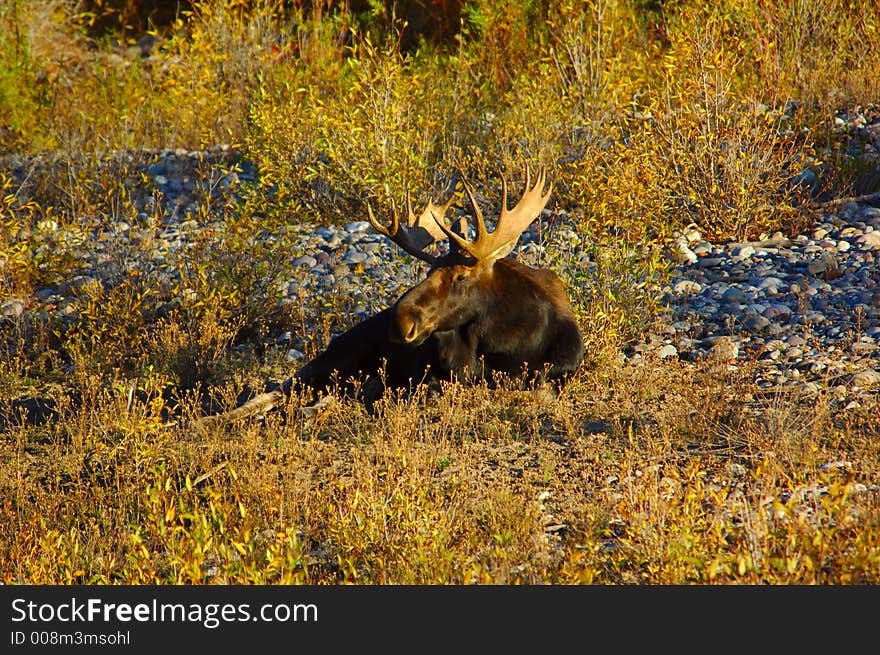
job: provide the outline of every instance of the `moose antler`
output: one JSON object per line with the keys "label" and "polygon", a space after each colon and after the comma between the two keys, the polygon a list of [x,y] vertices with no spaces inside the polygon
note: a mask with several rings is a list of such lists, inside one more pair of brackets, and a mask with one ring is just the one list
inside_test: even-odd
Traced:
{"label": "moose antler", "polygon": [[530,172],[527,166],[526,173],[526,190],[513,209],[508,210],[507,203],[508,188],[506,180],[502,174],[503,197],[500,215],[494,231],[490,234],[487,230],[482,213],[477,204],[470,186],[463,181],[464,186],[473,208],[477,226],[477,235],[475,241],[469,241],[453,232],[445,223],[442,215],[431,214],[437,226],[447,237],[479,262],[491,262],[504,257],[512,251],[519,237],[540,214],[548,201],[552,190],[552,184],[543,192],[546,181],[546,170],[542,168],[534,186],[530,186]]}
{"label": "moose antler", "polygon": [[369,204],[367,206],[369,219],[374,228],[396,244],[405,251],[419,259],[433,266],[437,261],[437,257],[425,252],[425,248],[436,241],[442,240],[447,236],[441,226],[445,226],[442,219],[454,200],[454,195],[449,198],[445,204],[437,205],[430,201],[420,216],[416,217],[412,208],[410,196],[408,192],[406,199],[408,214],[406,227],[401,224],[396,209],[392,215],[391,225],[387,227],[379,223],[376,219]]}

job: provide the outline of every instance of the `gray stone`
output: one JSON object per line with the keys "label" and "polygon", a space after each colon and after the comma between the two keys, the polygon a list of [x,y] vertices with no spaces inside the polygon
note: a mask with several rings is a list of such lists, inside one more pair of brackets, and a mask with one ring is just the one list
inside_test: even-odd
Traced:
{"label": "gray stone", "polygon": [[861,248],[865,250],[880,250],[880,231],[871,231],[864,234],[856,240],[856,244]]}
{"label": "gray stone", "polygon": [[852,384],[862,389],[872,389],[880,384],[880,373],[873,369],[865,369],[865,370],[855,373],[852,378]]}
{"label": "gray stone", "polygon": [[721,362],[728,362],[738,359],[740,347],[736,340],[730,337],[723,337],[713,344],[709,354],[711,359]]}
{"label": "gray stone", "polygon": [[769,276],[764,278],[757,284],[757,288],[770,294],[777,294],[781,288],[785,287],[785,282],[777,277]]}
{"label": "gray stone", "polygon": [[770,320],[787,322],[793,312],[791,308],[783,304],[772,304],[765,308],[761,313],[764,317]]}
{"label": "gray stone", "polygon": [[0,318],[5,319],[18,319],[25,313],[25,304],[23,300],[16,298],[10,298],[0,303]]}
{"label": "gray stone", "polygon": [[673,292],[679,295],[695,294],[699,294],[703,287],[699,283],[692,280],[679,280],[673,287]]}
{"label": "gray stone", "polygon": [[743,245],[734,248],[731,252],[734,258],[742,260],[750,258],[755,252],[755,248],[750,245]]}
{"label": "gray stone", "polygon": [[721,300],[722,302],[728,304],[744,304],[747,300],[747,296],[741,289],[731,286],[722,293]]}
{"label": "gray stone", "polygon": [[314,257],[308,256],[303,256],[294,260],[293,265],[297,267],[301,267],[312,268],[317,265],[317,261]]}
{"label": "gray stone", "polygon": [[367,254],[353,249],[349,249],[344,256],[342,261],[347,264],[361,264],[365,262],[368,258]]}
{"label": "gray stone", "polygon": [[744,321],[744,325],[750,332],[760,332],[767,328],[770,324],[770,319],[759,315],[750,317]]}
{"label": "gray stone", "polygon": [[299,361],[305,358],[305,354],[300,351],[292,348],[288,350],[285,354],[285,360],[289,362]]}
{"label": "gray stone", "polygon": [[672,243],[669,251],[673,261],[679,264],[695,264],[698,260],[698,256],[690,249],[686,238],[681,237]]}

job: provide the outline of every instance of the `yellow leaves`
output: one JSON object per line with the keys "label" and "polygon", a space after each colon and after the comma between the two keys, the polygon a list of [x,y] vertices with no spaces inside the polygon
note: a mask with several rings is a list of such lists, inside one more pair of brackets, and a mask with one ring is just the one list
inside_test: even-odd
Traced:
{"label": "yellow leaves", "polygon": [[[211,481],[200,486],[193,482],[191,474],[185,474],[179,485],[166,462],[160,462],[149,473],[154,478],[148,489],[137,527],[128,532],[128,541],[132,550],[129,560],[136,565],[138,579],[158,579],[178,583],[190,582],[201,583],[226,576],[258,582],[303,580],[302,549],[292,528],[268,534],[261,530],[259,535],[253,530],[254,518],[245,500],[235,490],[236,476],[230,465],[215,467],[210,477],[198,476],[198,480]],[[163,571],[164,563],[170,564],[173,569]]]}
{"label": "yellow leaves", "polygon": [[709,564],[706,570],[706,574],[709,581],[714,581],[720,577],[726,577],[731,575],[731,569],[728,563],[724,561],[719,557],[715,557]]}

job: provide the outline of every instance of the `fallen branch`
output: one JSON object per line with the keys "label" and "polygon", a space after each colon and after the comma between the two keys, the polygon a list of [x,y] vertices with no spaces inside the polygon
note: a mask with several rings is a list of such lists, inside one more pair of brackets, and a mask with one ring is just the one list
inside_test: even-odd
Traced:
{"label": "fallen branch", "polygon": [[852,203],[867,203],[876,200],[880,200],[880,191],[856,196],[854,196],[835,199],[819,203],[814,203],[812,206],[816,208],[823,208],[835,207]]}
{"label": "fallen branch", "polygon": [[[262,419],[271,411],[278,409],[284,406],[291,393],[291,379],[287,379],[278,389],[260,394],[231,410],[226,412],[202,417],[195,421],[195,426],[201,429],[226,425],[249,418]],[[296,410],[303,418],[314,417],[318,412],[332,404],[336,400],[332,394],[328,394],[312,404],[301,407]]]}

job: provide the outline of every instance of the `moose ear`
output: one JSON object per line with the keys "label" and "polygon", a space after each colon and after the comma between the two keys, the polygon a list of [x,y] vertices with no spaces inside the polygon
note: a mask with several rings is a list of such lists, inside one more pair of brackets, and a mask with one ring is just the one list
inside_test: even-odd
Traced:
{"label": "moose ear", "polygon": [[[461,216],[458,221],[454,222],[451,229],[455,233],[464,239],[469,239],[469,225],[465,216]],[[449,249],[450,253],[455,253],[465,258],[470,259],[473,257],[461,248],[457,241],[450,239],[449,242]]]}

